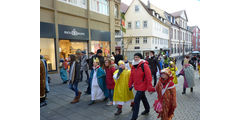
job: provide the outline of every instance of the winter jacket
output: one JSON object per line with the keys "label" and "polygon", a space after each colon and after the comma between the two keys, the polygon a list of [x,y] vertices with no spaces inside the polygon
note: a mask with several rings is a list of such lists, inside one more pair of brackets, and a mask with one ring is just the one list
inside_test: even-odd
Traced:
{"label": "winter jacket", "polygon": [[156,57],[154,55],[152,58],[151,56],[148,60],[149,66],[152,73],[156,73],[158,71],[157,68],[158,67],[160,71],[161,69],[160,65]]}
{"label": "winter jacket", "polygon": [[122,60],[123,60],[123,56],[119,54],[115,56],[115,62],[117,65],[119,61]]}
{"label": "winter jacket", "polygon": [[115,84],[113,78],[113,73],[115,72],[115,68],[113,67],[109,67],[111,68],[105,68],[106,76],[106,81],[107,89],[114,89]]}
{"label": "winter jacket", "polygon": [[[131,72],[129,83],[129,88],[133,87],[131,86],[133,85],[135,89],[135,90],[140,91],[144,91],[148,90],[150,92],[154,92],[155,90],[152,85],[152,77],[150,69],[148,65],[148,62],[144,60],[142,61],[138,64],[137,68],[136,68],[133,66],[132,65]],[[144,64],[144,73],[141,67],[142,64]],[[144,74],[145,75],[145,79],[144,76]],[[144,81],[143,79],[144,78]]]}
{"label": "winter jacket", "polygon": [[88,71],[87,57],[87,55],[83,55],[81,58],[81,71]]}

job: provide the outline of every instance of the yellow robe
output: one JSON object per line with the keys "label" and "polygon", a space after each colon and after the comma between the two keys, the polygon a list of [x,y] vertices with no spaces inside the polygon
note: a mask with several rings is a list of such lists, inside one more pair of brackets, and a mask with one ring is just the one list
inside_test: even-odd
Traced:
{"label": "yellow robe", "polygon": [[[128,85],[131,72],[130,70],[125,69],[120,75],[119,79],[114,79],[115,83],[113,98],[114,105],[115,104],[119,104],[123,105],[124,103],[133,101],[134,97],[133,91],[130,91]],[[116,76],[119,70],[117,70],[114,72],[114,76],[116,73]]]}
{"label": "yellow robe", "polygon": [[174,84],[178,84],[177,75],[176,77],[176,72],[178,69],[175,65],[175,70],[174,68],[170,68],[168,67],[171,71],[174,78],[173,80]]}

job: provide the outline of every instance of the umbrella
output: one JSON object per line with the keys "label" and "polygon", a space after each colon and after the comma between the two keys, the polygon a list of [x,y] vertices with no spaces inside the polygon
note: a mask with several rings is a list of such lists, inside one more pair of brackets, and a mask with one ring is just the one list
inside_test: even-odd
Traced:
{"label": "umbrella", "polygon": [[194,51],[191,53],[196,53],[197,54],[201,52],[197,51]]}

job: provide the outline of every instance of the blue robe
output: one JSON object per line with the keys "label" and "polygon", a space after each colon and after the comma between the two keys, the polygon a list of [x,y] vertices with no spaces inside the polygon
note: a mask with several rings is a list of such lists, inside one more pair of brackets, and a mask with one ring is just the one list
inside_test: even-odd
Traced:
{"label": "blue robe", "polygon": [[[97,80],[99,86],[104,93],[104,96],[107,97],[108,97],[108,91],[106,85],[106,75],[103,69],[101,67],[97,69],[97,78],[98,82]],[[89,77],[90,81],[90,86],[92,86],[92,80],[94,72],[94,70],[92,70],[90,74],[90,79]]]}
{"label": "blue robe", "polygon": [[63,81],[63,82],[67,81],[68,77],[67,76],[67,71],[66,68],[65,70],[63,66],[60,70],[60,74],[61,78]]}

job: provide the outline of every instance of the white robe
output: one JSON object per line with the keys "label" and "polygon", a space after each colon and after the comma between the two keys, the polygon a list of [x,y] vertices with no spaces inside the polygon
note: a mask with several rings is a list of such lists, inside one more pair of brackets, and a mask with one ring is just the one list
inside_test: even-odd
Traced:
{"label": "white robe", "polygon": [[97,79],[97,72],[95,69],[94,72],[92,81],[91,96],[91,100],[99,100],[105,98],[103,91],[101,89],[98,84]]}

